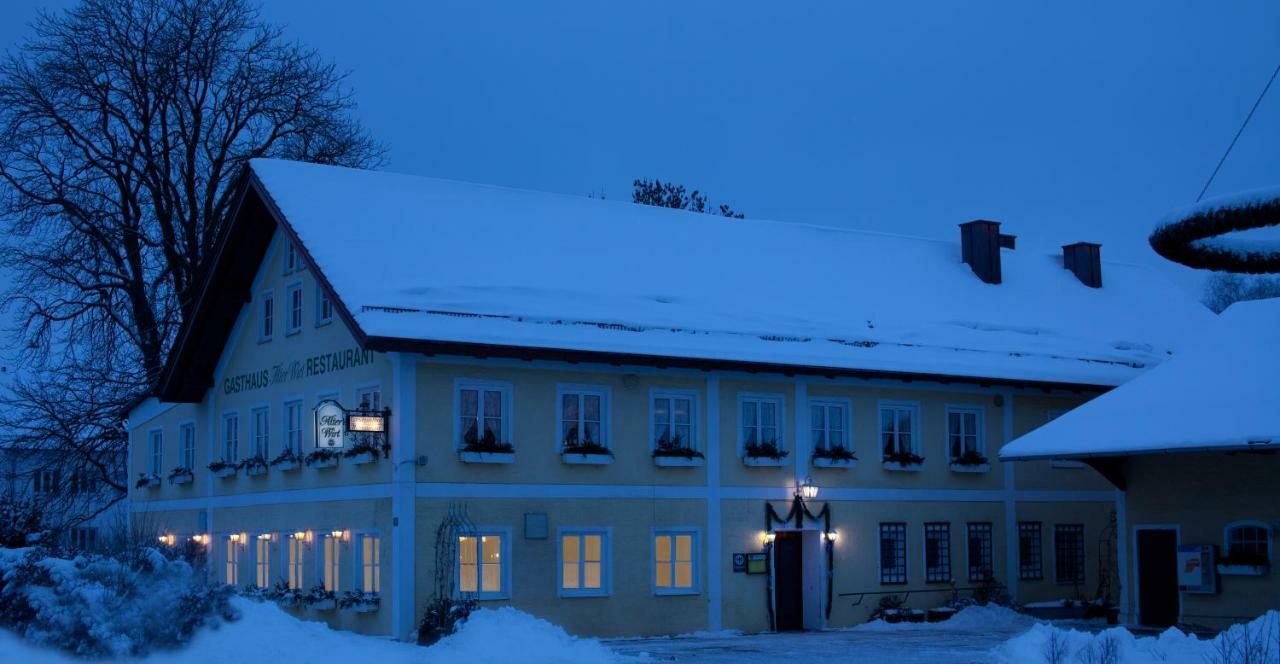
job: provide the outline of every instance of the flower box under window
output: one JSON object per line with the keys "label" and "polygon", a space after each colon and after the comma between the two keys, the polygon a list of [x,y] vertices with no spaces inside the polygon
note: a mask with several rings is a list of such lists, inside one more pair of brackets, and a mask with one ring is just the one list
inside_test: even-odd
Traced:
{"label": "flower box under window", "polygon": [[984,473],[989,472],[990,467],[988,458],[973,449],[967,449],[960,456],[952,459],[949,467],[952,472],[963,473]]}
{"label": "flower box under window", "polygon": [[306,455],[304,462],[306,466],[314,468],[331,468],[337,465],[340,452],[330,449],[316,449]]}
{"label": "flower box under window", "polygon": [[923,466],[924,458],[912,452],[902,451],[904,452],[886,452],[883,457],[883,467],[887,470],[905,472],[915,472],[920,470]]}
{"label": "flower box under window", "polygon": [[194,480],[194,474],[189,468],[180,467],[172,470],[168,476],[168,480],[171,485],[189,484]]}
{"label": "flower box under window", "polygon": [[208,469],[212,472],[215,477],[222,478],[227,478],[235,476],[238,472],[238,468],[235,464],[224,461],[216,461],[208,465]]}
{"label": "flower box under window", "polygon": [[681,436],[677,436],[670,439],[663,437],[657,441],[652,453],[655,466],[666,467],[691,467],[702,466],[705,462],[704,455],[686,444]]}
{"label": "flower box under window", "polygon": [[306,595],[303,591],[291,588],[286,581],[281,580],[277,582],[267,594],[266,598],[276,602],[279,605],[283,607],[295,607],[304,604]]}
{"label": "flower box under window", "polygon": [[381,454],[385,454],[386,451],[380,446],[370,441],[360,441],[347,450],[343,454],[344,458],[354,465],[362,465],[376,462]]}
{"label": "flower box under window", "polygon": [[653,459],[654,465],[660,467],[702,467],[705,463],[705,459],[702,455],[688,457],[684,456],[664,456],[654,454]]}
{"label": "flower box under window", "polygon": [[269,468],[268,464],[264,458],[260,456],[256,456],[245,460],[242,464],[248,476],[257,476],[264,475],[269,472]]}
{"label": "flower box under window", "polygon": [[471,451],[463,449],[458,452],[460,461],[467,463],[508,464],[514,463],[515,457],[514,452],[499,452]]}
{"label": "flower box under window", "polygon": [[146,473],[140,475],[135,485],[138,488],[154,488],[159,486],[161,482],[159,476],[151,474],[144,474]]}
{"label": "flower box under window", "polygon": [[277,471],[288,471],[295,470],[301,467],[303,460],[292,448],[286,448],[270,462],[270,466]]}
{"label": "flower box under window", "polygon": [[780,467],[786,464],[786,458],[790,455],[787,451],[779,449],[777,443],[772,441],[763,443],[749,443],[744,447],[743,464],[749,467]]}
{"label": "flower box under window", "polygon": [[563,463],[571,465],[608,465],[614,463],[614,456],[612,451],[602,444],[589,440],[580,442],[575,438],[565,439],[561,453]]}
{"label": "flower box under window", "polygon": [[826,447],[821,447],[814,449],[812,457],[812,466],[822,468],[847,468],[856,467],[857,461],[855,454],[847,448],[841,445]]}
{"label": "flower box under window", "polygon": [[1270,561],[1265,554],[1249,552],[1234,551],[1229,553],[1218,560],[1216,566],[1217,572],[1222,575],[1235,576],[1263,576],[1269,574]]}
{"label": "flower box under window", "polygon": [[356,613],[367,613],[377,611],[380,606],[380,597],[379,593],[373,592],[366,592],[355,590],[345,592],[338,602],[338,606],[342,611]]}
{"label": "flower box under window", "polygon": [[334,592],[327,590],[322,586],[317,586],[308,592],[303,601],[306,607],[312,610],[319,611],[329,611],[335,609],[337,605],[337,598]]}
{"label": "flower box under window", "polygon": [[499,440],[492,430],[486,430],[482,437],[477,437],[474,426],[463,435],[463,444],[459,452],[459,459],[465,463],[485,463],[508,464],[513,463],[515,458],[514,448],[511,443]]}

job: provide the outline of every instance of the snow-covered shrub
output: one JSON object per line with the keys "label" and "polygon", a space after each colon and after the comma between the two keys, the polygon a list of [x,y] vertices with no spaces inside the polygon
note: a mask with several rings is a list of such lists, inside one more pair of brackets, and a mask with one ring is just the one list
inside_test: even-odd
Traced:
{"label": "snow-covered shrub", "polygon": [[425,614],[418,627],[418,644],[423,645],[431,645],[456,632],[472,612],[478,609],[478,602],[474,600],[462,600],[443,597],[436,597],[429,604]]}
{"label": "snow-covered shrub", "polygon": [[39,502],[32,500],[23,500],[8,496],[0,498],[0,547],[13,548],[23,547],[39,540],[45,528],[43,513]]}
{"label": "snow-covered shrub", "polygon": [[82,555],[69,559],[54,557],[46,548],[0,548],[0,625],[36,643],[91,657],[136,656],[187,642],[199,626],[237,618],[228,601],[230,589],[209,583],[184,560],[170,559],[152,547],[141,555],[118,558],[98,555]]}

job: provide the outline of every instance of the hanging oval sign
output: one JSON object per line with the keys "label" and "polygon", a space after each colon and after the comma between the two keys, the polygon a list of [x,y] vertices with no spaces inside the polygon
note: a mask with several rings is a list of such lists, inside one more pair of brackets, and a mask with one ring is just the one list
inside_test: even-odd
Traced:
{"label": "hanging oval sign", "polygon": [[314,412],[316,449],[341,449],[344,445],[345,421],[346,410],[336,401],[332,400],[326,400],[317,404]]}

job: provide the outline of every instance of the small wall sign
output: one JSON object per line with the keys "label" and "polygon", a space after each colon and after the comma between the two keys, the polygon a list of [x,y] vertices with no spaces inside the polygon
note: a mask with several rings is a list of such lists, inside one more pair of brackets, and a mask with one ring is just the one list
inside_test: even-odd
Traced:
{"label": "small wall sign", "polygon": [[749,553],[747,556],[747,574],[768,574],[767,553]]}
{"label": "small wall sign", "polygon": [[1217,592],[1216,573],[1214,558],[1214,549],[1212,545],[1192,545],[1180,545],[1177,550],[1178,580],[1179,590],[1183,592],[1201,594],[1213,594]]}
{"label": "small wall sign", "polygon": [[340,449],[344,447],[346,420],[346,410],[335,400],[324,400],[317,405],[314,412],[316,449]]}
{"label": "small wall sign", "polygon": [[745,573],[747,568],[747,564],[746,560],[747,554],[743,553],[734,553],[732,557],[733,567],[733,573]]}

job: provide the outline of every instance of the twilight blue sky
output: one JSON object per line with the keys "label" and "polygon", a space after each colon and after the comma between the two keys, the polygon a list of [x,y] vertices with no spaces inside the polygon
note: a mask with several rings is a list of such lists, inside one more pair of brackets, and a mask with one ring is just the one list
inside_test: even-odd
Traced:
{"label": "twilight blue sky", "polygon": [[[587,1],[492,2],[270,1],[263,14],[350,71],[363,122],[390,147],[388,170],[576,194],[602,191],[611,198],[627,198],[634,177],[662,177],[696,186],[752,216],[951,238],[957,223],[980,217],[998,220],[1023,240],[1019,250],[1050,250],[1075,240],[1102,241],[1104,257],[1163,265],[1144,241],[1156,217],[1192,201],[1280,57],[1280,3],[1273,2],[881,2],[609,2]],[[1280,89],[1273,88],[1210,191],[1213,195],[1280,183]],[[0,44],[15,49],[38,7],[60,8],[68,3],[8,0],[0,10]]]}

